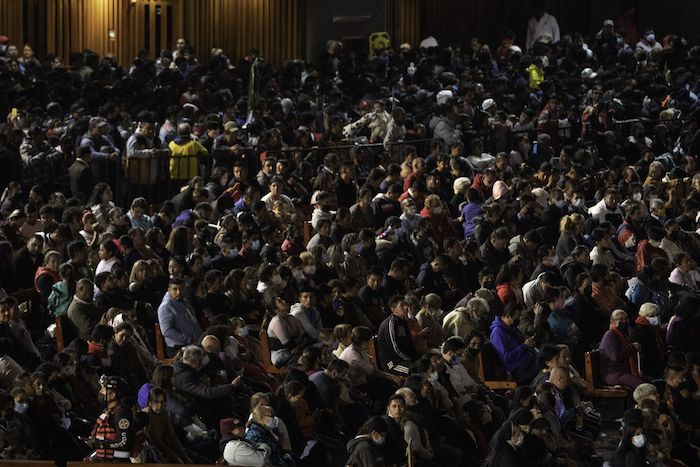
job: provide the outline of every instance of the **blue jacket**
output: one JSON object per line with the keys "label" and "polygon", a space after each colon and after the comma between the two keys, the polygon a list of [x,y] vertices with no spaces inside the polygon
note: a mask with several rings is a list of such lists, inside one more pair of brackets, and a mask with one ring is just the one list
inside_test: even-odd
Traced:
{"label": "blue jacket", "polygon": [[506,326],[497,315],[491,325],[491,333],[490,337],[491,343],[495,351],[509,372],[528,367],[534,363],[534,357],[529,347],[525,345],[523,337],[519,331],[515,326]]}
{"label": "blue jacket", "polygon": [[251,422],[246,432],[245,440],[254,444],[258,445],[263,443],[268,445],[271,449],[270,460],[271,465],[275,467],[284,467],[294,465],[283,456],[283,453],[280,445],[273,433],[267,428],[256,422]]}
{"label": "blue jacket", "polygon": [[196,320],[195,313],[193,309],[183,301],[176,301],[166,292],[158,309],[158,319],[162,334],[163,334],[166,346],[171,347],[179,347],[193,343],[202,332],[201,328]]}

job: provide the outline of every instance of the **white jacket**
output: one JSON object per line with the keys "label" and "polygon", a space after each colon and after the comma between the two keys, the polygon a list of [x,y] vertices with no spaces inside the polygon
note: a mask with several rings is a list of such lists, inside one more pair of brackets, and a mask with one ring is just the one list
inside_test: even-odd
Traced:
{"label": "white jacket", "polygon": [[243,467],[261,467],[270,465],[269,460],[271,448],[266,444],[255,445],[245,440],[231,440],[225,446],[223,452],[223,458],[228,464]]}

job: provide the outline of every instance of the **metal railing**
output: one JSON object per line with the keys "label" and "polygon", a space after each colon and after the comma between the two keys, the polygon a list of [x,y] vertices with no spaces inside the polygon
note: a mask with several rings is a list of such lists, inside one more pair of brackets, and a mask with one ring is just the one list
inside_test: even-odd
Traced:
{"label": "metal railing", "polygon": [[[216,157],[216,153],[205,156],[176,156],[178,167],[187,167],[186,171],[181,171],[177,179],[171,178],[170,156],[161,156],[150,159],[139,159],[129,158],[124,165],[120,159],[93,161],[92,168],[98,181],[107,182],[112,188],[117,205],[128,206],[133,198],[143,196],[153,204],[158,204],[172,197],[194,176],[202,176],[206,184]],[[386,146],[382,143],[354,143],[350,140],[343,140],[337,144],[319,145],[304,147],[288,147],[273,149],[255,148],[248,149],[245,153],[250,175],[254,177],[261,166],[261,154],[274,155],[283,159],[294,153],[316,153],[319,164],[325,154],[331,152],[338,154],[341,160],[350,158],[351,150],[366,149],[377,165],[381,162],[401,163],[406,147],[414,146],[419,155],[428,156],[433,139],[424,139],[397,141]],[[512,148],[518,135],[527,133],[532,141],[536,140],[538,134],[544,131],[536,128],[528,131],[508,131],[500,132],[490,129],[479,131],[466,130],[463,134],[466,142],[464,154],[470,153],[469,142],[480,139],[486,152],[495,153],[501,148]],[[648,136],[656,125],[663,124],[668,128],[669,138],[675,141],[685,121],[681,119],[658,120],[638,118],[611,122],[604,131],[613,130],[619,143],[623,143],[637,124],[642,124]],[[63,191],[67,196],[71,196],[67,171],[71,161],[49,165],[50,180],[44,188],[47,192]],[[574,143],[573,138],[580,133],[577,128],[559,129],[559,138],[561,145]],[[196,158],[196,170],[189,163]],[[598,135],[589,132],[587,140]],[[235,157],[229,159],[229,165],[233,164]]]}

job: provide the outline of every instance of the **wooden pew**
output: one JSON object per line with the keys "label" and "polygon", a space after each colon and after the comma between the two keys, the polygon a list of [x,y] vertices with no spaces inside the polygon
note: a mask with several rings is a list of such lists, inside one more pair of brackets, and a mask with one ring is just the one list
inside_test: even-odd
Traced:
{"label": "wooden pew", "polygon": [[283,372],[283,370],[277,367],[272,363],[271,358],[271,354],[269,346],[269,337],[265,329],[261,329],[259,334],[261,346],[261,361],[264,368],[267,373],[272,374],[278,374]]}
{"label": "wooden pew", "polygon": [[66,314],[55,317],[55,321],[56,327],[55,326],[54,336],[56,343],[57,352],[62,352],[65,348],[68,345],[78,336],[75,327]]}
{"label": "wooden pew", "polygon": [[586,391],[586,396],[594,398],[626,398],[628,394],[628,390],[622,387],[612,387],[603,385],[601,380],[600,369],[599,350],[593,350],[585,353],[585,369]]}
{"label": "wooden pew", "polygon": [[[514,390],[517,386],[517,382],[510,380],[507,371],[489,343],[485,343],[478,355],[480,364],[479,375],[486,386],[493,390]],[[486,352],[486,358],[483,357]]]}
{"label": "wooden pew", "polygon": [[0,460],[0,466],[5,466],[28,467],[55,467],[55,463],[53,461],[41,460]]}
{"label": "wooden pew", "polygon": [[[88,462],[78,461],[70,461],[67,463],[67,467],[94,467],[97,465],[128,465],[132,466],[135,464],[129,463],[113,463],[105,464]],[[164,463],[162,464],[147,464],[152,466],[161,467],[180,467],[184,464],[178,464]],[[204,464],[187,464],[193,467],[211,467],[212,464],[202,465]],[[51,463],[50,465],[52,466],[55,464]],[[143,463],[138,465],[144,465]]]}
{"label": "wooden pew", "polygon": [[156,356],[160,362],[166,365],[172,364],[174,360],[166,357],[165,350],[165,344],[163,336],[160,328],[159,323],[156,322],[154,328],[155,339],[156,345]]}

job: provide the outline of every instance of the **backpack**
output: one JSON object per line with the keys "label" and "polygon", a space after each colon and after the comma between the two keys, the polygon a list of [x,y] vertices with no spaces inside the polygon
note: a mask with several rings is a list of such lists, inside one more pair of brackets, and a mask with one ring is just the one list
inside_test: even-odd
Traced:
{"label": "backpack", "polygon": [[52,290],[48,298],[47,309],[51,316],[60,316],[66,314],[69,307],[72,301],[72,295],[68,288],[68,284],[63,281],[59,281],[52,286]]}

